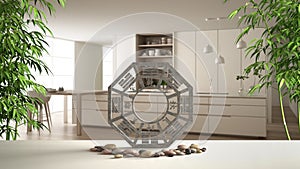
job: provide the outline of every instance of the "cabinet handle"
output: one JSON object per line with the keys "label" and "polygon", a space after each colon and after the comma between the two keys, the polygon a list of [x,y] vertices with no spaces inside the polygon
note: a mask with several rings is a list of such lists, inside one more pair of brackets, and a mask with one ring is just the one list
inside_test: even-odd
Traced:
{"label": "cabinet handle", "polygon": [[231,104],[209,104],[207,105],[216,106],[225,106],[229,107],[233,105]]}

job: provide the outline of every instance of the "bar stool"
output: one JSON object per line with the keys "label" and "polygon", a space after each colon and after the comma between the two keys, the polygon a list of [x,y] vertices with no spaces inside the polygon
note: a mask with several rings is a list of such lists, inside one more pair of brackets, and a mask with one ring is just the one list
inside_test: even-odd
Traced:
{"label": "bar stool", "polygon": [[[40,99],[42,101],[37,103],[36,107],[39,113],[38,112],[37,120],[40,122],[47,121],[49,131],[51,134],[51,129],[52,121],[50,111],[49,105],[49,101],[51,97],[50,95],[44,95],[35,91],[28,91],[28,95],[31,97]],[[46,120],[44,120],[43,107],[45,111],[45,114]],[[28,129],[28,131],[31,131],[31,129]],[[40,129],[39,132],[40,134]]]}

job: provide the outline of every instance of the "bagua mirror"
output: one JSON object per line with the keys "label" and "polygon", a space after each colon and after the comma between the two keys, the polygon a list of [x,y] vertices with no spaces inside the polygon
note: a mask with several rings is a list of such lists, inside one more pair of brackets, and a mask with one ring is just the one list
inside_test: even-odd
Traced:
{"label": "bagua mirror", "polygon": [[169,146],[193,123],[193,88],[169,63],[145,62],[140,62],[138,63],[133,63],[109,86],[108,107],[108,121],[111,126],[119,132],[132,147],[143,148],[160,148]]}

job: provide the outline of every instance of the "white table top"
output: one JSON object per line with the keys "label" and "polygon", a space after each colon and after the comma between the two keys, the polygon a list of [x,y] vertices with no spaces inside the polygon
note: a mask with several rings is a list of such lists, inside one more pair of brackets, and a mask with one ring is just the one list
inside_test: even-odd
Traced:
{"label": "white table top", "polygon": [[[94,152],[89,152],[89,148],[94,147],[95,143],[91,141],[18,141],[12,142],[0,141],[0,169],[33,169],[37,168],[42,169],[119,169],[132,169],[136,168],[141,169],[151,168],[160,169],[197,169],[254,169],[300,169],[300,141],[213,141],[202,142],[198,141],[179,141],[169,148],[174,148],[177,144],[187,144],[196,143],[208,149],[205,153],[182,156],[151,158],[132,158],[114,159],[109,155],[100,155]],[[106,141],[102,140],[97,143],[102,144],[114,143],[119,147],[129,146],[123,141]]]}

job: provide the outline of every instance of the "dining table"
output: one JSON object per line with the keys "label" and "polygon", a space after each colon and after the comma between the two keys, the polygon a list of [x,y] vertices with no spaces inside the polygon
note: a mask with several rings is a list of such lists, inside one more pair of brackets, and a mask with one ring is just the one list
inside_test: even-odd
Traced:
{"label": "dining table", "polygon": [[[63,119],[64,123],[68,123],[68,96],[72,96],[77,93],[73,90],[49,90],[48,92],[47,90],[47,95],[53,96],[52,95],[64,96],[64,111],[63,109],[64,114]],[[72,112],[72,123],[76,123],[76,118]]]}
{"label": "dining table", "polygon": [[53,95],[64,96],[64,118],[64,123],[68,123],[68,96],[70,96],[74,97],[72,103],[72,124],[76,124],[77,130],[77,135],[80,136],[82,135],[82,128],[81,124],[82,120],[82,96],[87,95],[99,95],[107,93],[107,91],[101,90],[65,90],[61,91],[57,90],[49,90],[48,92],[47,90],[47,95]]}

